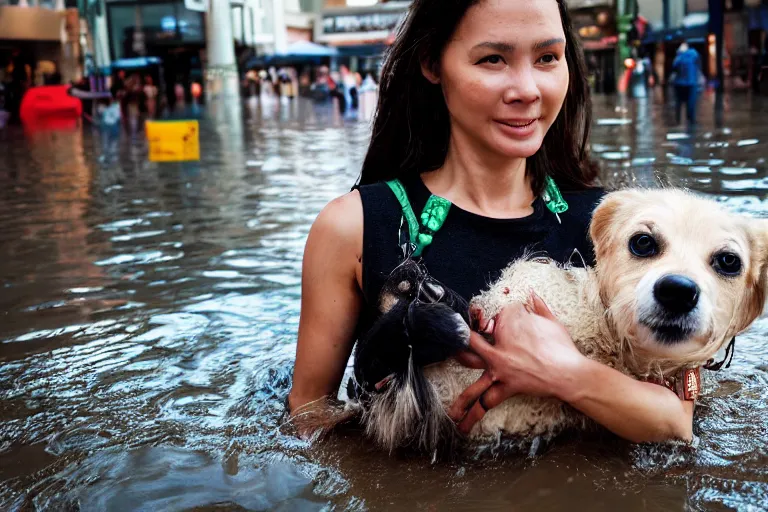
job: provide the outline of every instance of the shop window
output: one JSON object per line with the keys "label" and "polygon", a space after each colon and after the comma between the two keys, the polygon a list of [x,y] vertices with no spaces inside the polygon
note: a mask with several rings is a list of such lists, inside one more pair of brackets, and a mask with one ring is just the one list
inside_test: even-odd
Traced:
{"label": "shop window", "polygon": [[177,31],[180,32],[184,30],[184,24],[179,22],[176,17],[176,12],[172,3],[166,3],[164,4],[151,4],[141,5],[141,22],[142,28],[148,41],[153,41],[173,40],[177,38]]}
{"label": "shop window", "polygon": [[186,10],[183,2],[173,2],[132,5],[108,5],[109,15],[109,31],[113,56],[116,59],[135,55],[133,44],[133,35],[137,20],[137,8],[141,27],[146,45],[169,44],[177,44],[187,42],[201,43],[205,41],[202,13]]}
{"label": "shop window", "polygon": [[119,59],[126,56],[125,48],[126,40],[129,38],[135,24],[135,6],[131,5],[109,5],[109,33],[111,41],[111,47],[114,59]]}
{"label": "shop window", "polygon": [[244,35],[243,32],[243,20],[242,16],[243,10],[242,6],[231,6],[231,12],[232,32],[234,40],[238,42],[242,43]]}
{"label": "shop window", "polygon": [[178,3],[176,11],[182,29],[180,32],[182,42],[196,42],[201,43],[205,41],[205,32],[203,24],[203,14],[199,12],[187,10],[182,3]]}

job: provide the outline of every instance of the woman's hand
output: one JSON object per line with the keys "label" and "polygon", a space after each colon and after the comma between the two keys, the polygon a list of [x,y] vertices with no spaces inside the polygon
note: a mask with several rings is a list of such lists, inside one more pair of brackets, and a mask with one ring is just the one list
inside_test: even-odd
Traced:
{"label": "woman's hand", "polygon": [[497,317],[488,321],[476,314],[480,330],[494,335],[495,345],[491,345],[479,334],[472,332],[470,340],[471,353],[464,354],[458,358],[461,363],[471,367],[487,369],[482,377],[459,396],[452,406],[449,413],[454,420],[459,421],[459,429],[466,434],[488,411],[513,395],[521,394],[545,397],[558,395],[561,376],[569,373],[568,369],[578,366],[585,358],[578,351],[566,330],[551,312],[541,298],[532,293],[528,304],[515,304],[505,307]]}
{"label": "woman's hand", "polygon": [[539,297],[532,295],[528,305],[509,305],[496,318],[489,321],[479,318],[481,331],[494,333],[496,345],[491,345],[479,334],[472,331],[470,341],[471,352],[464,353],[457,359],[466,366],[486,370],[482,377],[457,398],[449,412],[463,433],[468,433],[487,411],[515,394],[554,397],[567,403],[617,435],[633,442],[661,442],[673,439],[692,441],[692,429],[694,402],[680,400],[676,394],[663,386],[638,380],[580,354],[566,331]]}

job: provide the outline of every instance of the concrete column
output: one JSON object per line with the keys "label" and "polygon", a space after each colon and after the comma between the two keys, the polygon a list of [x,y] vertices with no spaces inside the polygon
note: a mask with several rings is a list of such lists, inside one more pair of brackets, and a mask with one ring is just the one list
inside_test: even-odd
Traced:
{"label": "concrete column", "polygon": [[92,37],[94,49],[94,58],[96,66],[100,68],[111,64],[109,35],[106,15],[107,9],[103,0],[99,0],[102,2],[102,15],[95,18]]}
{"label": "concrete column", "polygon": [[287,42],[287,29],[284,16],[285,12],[284,0],[273,0],[273,10],[272,8],[273,21],[274,39],[275,53],[282,53],[286,51],[288,43]]}
{"label": "concrete column", "polygon": [[[62,77],[62,83],[67,83],[73,80],[78,80],[82,75],[82,71],[80,68],[80,37],[81,27],[79,13],[76,8],[65,9],[61,21],[61,56],[59,60],[59,71]],[[64,5],[63,0],[59,0],[56,7]]]}
{"label": "concrete column", "polygon": [[209,0],[206,21],[207,56],[206,77],[206,89],[208,98],[227,97],[239,97],[238,75],[234,50],[231,9],[229,0]]}
{"label": "concrete column", "polygon": [[716,91],[721,94],[724,89],[723,47],[724,45],[723,39],[724,33],[724,19],[725,15],[723,2],[720,0],[709,0],[709,32],[715,35],[716,55],[716,68],[717,84]]}

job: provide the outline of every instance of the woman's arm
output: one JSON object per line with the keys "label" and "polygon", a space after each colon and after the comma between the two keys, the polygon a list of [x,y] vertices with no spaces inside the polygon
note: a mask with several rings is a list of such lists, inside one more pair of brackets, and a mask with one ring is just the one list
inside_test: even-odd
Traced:
{"label": "woman's arm", "polygon": [[354,333],[362,300],[360,291],[363,223],[362,203],[358,192],[354,191],[330,203],[319,215],[309,233],[303,260],[301,309],[293,383],[289,398],[289,406],[293,417],[305,415],[310,408],[314,422],[324,422],[322,407],[335,397],[354,343]]}
{"label": "woman's arm", "polygon": [[[638,381],[615,370],[585,357],[577,350],[566,330],[557,320],[539,297],[532,297],[530,306],[516,305],[506,307],[492,324],[496,345],[491,345],[475,332],[471,337],[471,347],[484,364],[486,372],[455,401],[451,410],[451,416],[458,421],[461,431],[468,432],[487,410],[494,407],[515,394],[555,397],[568,403],[621,437],[634,442],[655,442],[673,439],[692,440],[693,402],[683,402],[671,391],[662,386]],[[466,359],[476,368],[481,362],[471,357]]]}
{"label": "woman's arm", "polygon": [[616,370],[584,357],[580,364],[562,375],[557,384],[560,389],[556,396],[618,435],[633,442],[658,442],[674,439],[691,441],[693,437],[692,427],[694,402],[681,400],[676,394],[663,386],[636,380]]}

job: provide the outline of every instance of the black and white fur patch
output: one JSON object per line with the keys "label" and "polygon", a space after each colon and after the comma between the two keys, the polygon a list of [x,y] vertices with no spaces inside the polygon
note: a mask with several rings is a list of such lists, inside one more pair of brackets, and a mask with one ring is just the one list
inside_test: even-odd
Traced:
{"label": "black and white fur patch", "polygon": [[460,296],[429,276],[425,268],[413,260],[407,259],[391,273],[381,290],[379,304],[380,316],[369,331],[356,346],[354,371],[358,392],[365,411],[363,419],[366,433],[382,447],[390,451],[407,446],[430,452],[453,445],[458,438],[458,433],[432,385],[423,374],[424,367],[447,359],[468,348],[470,332],[468,303]]}

